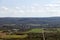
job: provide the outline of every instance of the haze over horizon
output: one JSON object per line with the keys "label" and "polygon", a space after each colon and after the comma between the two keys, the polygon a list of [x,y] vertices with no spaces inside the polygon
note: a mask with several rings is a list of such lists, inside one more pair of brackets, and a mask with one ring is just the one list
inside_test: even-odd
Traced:
{"label": "haze over horizon", "polygon": [[0,0],[0,17],[60,17],[60,0]]}

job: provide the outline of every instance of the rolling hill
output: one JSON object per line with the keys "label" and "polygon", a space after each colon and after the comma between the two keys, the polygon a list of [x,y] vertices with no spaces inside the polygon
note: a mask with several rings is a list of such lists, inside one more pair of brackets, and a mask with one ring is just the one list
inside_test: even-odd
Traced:
{"label": "rolling hill", "polygon": [[[0,18],[0,23],[0,28],[5,28],[6,27],[8,29],[17,28],[24,29],[35,28],[48,27],[60,27],[60,17],[53,17],[41,18],[15,18],[11,17],[13,18],[7,17],[5,18]],[[1,25],[3,25],[4,24],[9,24],[9,28],[8,26],[2,27]],[[11,26],[10,24],[17,24],[15,26]],[[36,24],[32,26],[32,25],[29,24]],[[19,24],[24,24],[22,26]],[[39,27],[38,24],[41,24]],[[29,25],[24,25],[27,24]],[[47,24],[49,25],[44,25]],[[38,26],[35,26],[36,25]],[[30,26],[30,27],[29,28],[29,26]]]}

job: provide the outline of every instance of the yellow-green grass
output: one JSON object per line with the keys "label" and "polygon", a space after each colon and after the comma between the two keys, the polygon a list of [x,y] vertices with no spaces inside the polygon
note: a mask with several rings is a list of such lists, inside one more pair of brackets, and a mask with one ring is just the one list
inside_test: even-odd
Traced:
{"label": "yellow-green grass", "polygon": [[39,28],[34,28],[36,29],[32,29],[28,31],[26,32],[28,33],[42,33],[42,31],[45,31],[43,29]]}
{"label": "yellow-green grass", "polygon": [[9,39],[14,38],[25,38],[29,36],[25,34],[26,35],[7,35],[0,38],[4,38]]}
{"label": "yellow-green grass", "polygon": [[[28,31],[24,32],[27,33],[40,33],[45,32],[49,33],[53,32],[51,33],[58,32],[59,31],[60,33],[60,28],[56,28],[58,29],[55,31],[51,30],[51,32],[48,28],[48,30],[45,30],[41,28],[35,28],[33,29],[32,29]],[[52,29],[53,29],[53,28],[52,27]]]}

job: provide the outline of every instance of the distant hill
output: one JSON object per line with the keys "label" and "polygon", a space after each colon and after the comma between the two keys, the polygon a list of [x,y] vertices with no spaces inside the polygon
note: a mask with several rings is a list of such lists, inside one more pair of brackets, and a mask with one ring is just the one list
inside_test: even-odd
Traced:
{"label": "distant hill", "polygon": [[0,18],[0,24],[26,24],[30,23],[37,24],[60,24],[60,17],[49,17],[45,18]]}
{"label": "distant hill", "polygon": [[[32,28],[51,27],[53,28],[53,27],[59,27],[60,28],[60,17],[46,17],[46,18],[8,18],[8,17],[7,18],[0,18],[0,29],[3,29],[4,28],[4,29],[14,29],[14,28],[20,28],[22,30],[24,29],[25,30],[25,29],[32,29]],[[3,27],[1,25],[3,25],[3,24],[9,24],[9,26],[4,26]],[[15,26],[11,26],[10,24],[17,24]],[[28,25],[23,25],[21,26],[20,24],[28,24]],[[38,24],[42,24],[39,26]],[[33,24],[32,26],[31,24]],[[44,25],[47,24],[47,25]],[[30,25],[29,24],[30,24]]]}

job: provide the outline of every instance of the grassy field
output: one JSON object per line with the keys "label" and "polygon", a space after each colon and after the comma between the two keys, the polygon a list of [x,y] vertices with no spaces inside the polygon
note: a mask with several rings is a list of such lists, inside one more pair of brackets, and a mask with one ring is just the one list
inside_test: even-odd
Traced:
{"label": "grassy field", "polygon": [[43,33],[41,32],[45,30],[38,28],[34,28],[36,29],[32,29],[28,31],[26,32],[28,33]]}
{"label": "grassy field", "polygon": [[25,38],[29,35],[8,35],[4,38]]}
{"label": "grassy field", "polygon": [[44,32],[51,33],[56,32],[60,32],[60,28],[51,28],[47,29],[41,28],[36,28],[32,29],[28,31],[24,32],[27,33],[40,33]]}
{"label": "grassy field", "polygon": [[[15,39],[28,40],[28,39],[31,40],[39,40],[39,39],[43,40],[43,34],[42,34],[44,31],[44,35],[48,40],[55,40],[57,38],[60,40],[60,28],[54,29],[56,28],[52,29],[46,29],[48,30],[40,28],[34,28],[36,29],[32,29],[28,31],[24,32],[23,31],[23,35],[14,35],[16,34],[10,35],[6,35],[1,37],[0,35],[0,38],[5,39]],[[48,39],[48,38],[49,38],[50,39]]]}
{"label": "grassy field", "polygon": [[25,38],[29,36],[27,35],[8,35],[0,37],[1,38],[9,39],[14,38]]}

